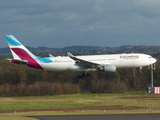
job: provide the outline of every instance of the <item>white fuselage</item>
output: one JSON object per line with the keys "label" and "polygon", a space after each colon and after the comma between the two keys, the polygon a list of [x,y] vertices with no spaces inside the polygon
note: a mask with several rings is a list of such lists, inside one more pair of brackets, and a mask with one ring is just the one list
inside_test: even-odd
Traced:
{"label": "white fuselage", "polygon": [[115,72],[116,68],[134,68],[139,67],[148,66],[156,62],[156,59],[146,54],[133,53],[129,54],[119,54],[99,55],[91,55],[79,56],[75,56],[68,52],[68,57],[56,57],[49,55],[52,56],[48,58],[44,58],[37,56],[36,56],[33,54],[24,46],[12,35],[7,35],[5,36],[14,59],[10,59],[10,60],[12,63],[23,64],[36,68],[46,70],[53,70],[57,71],[64,70],[68,70],[87,71],[97,71],[97,70],[109,72]]}
{"label": "white fuselage", "polygon": [[[156,62],[156,59],[150,56],[151,55],[135,53],[130,53],[132,54],[117,54],[99,55],[94,55],[76,56],[76,57],[81,59],[96,63],[103,65],[111,64],[116,66],[116,68],[134,68],[139,67],[148,66]],[[75,65],[75,61],[69,57],[52,57],[54,58],[49,58],[53,60],[53,62],[48,63],[44,63],[39,61],[39,64],[44,68],[42,69],[51,70],[74,70],[81,71],[83,70],[79,68]],[[96,71],[96,69],[90,69],[90,71]]]}

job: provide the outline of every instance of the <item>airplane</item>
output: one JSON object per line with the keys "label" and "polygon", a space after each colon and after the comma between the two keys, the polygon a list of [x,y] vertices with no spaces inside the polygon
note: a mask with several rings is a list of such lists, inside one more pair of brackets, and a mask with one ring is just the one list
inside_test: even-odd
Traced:
{"label": "airplane", "polygon": [[120,54],[116,54],[96,55],[90,55],[76,56],[72,55],[69,51],[67,54],[69,56],[58,56],[56,57],[50,54],[49,53],[49,57],[40,57],[33,54],[24,46],[12,35],[7,35],[5,36],[12,54],[13,55],[13,59],[9,59],[11,63],[22,64],[35,68],[45,70],[62,71],[66,70],[81,71],[85,72],[81,75],[77,77],[80,79],[85,79],[85,78],[90,76],[89,71],[98,71],[111,72],[115,72],[117,68],[140,68],[154,64],[157,60],[151,56],[146,54],[138,53],[129,53],[125,54],[125,53]]}

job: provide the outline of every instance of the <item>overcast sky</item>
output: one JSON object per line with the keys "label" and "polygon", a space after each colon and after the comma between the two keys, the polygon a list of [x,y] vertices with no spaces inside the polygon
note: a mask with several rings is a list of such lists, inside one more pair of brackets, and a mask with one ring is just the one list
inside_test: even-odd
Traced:
{"label": "overcast sky", "polygon": [[35,47],[43,46],[56,48],[60,48],[68,46],[79,45],[92,46],[115,47],[125,45],[148,45],[146,46],[155,45],[160,45],[160,0],[1,0],[0,3],[0,48],[7,47],[7,44],[4,36],[11,34],[15,36],[20,42],[26,46]]}

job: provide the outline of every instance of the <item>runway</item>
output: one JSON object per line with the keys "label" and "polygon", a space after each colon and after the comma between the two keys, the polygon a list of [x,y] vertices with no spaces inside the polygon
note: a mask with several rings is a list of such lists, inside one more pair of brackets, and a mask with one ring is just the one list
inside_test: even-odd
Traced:
{"label": "runway", "polygon": [[30,118],[35,118],[41,120],[160,120],[160,113],[155,113],[153,114],[114,114],[98,115],[61,115],[63,116],[58,115],[56,116],[57,115],[53,116],[33,116]]}

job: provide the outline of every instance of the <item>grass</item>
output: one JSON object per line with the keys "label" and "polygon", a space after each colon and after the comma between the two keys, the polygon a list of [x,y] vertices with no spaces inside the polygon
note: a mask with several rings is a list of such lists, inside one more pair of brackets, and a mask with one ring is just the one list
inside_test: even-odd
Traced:
{"label": "grass", "polygon": [[160,113],[160,95],[133,93],[128,93],[124,94],[87,94],[67,95],[54,96],[30,97],[0,97],[0,110],[15,110],[15,111],[19,109],[40,109],[61,108],[72,108],[76,107],[93,106],[108,106],[112,105],[131,106],[144,107],[145,109],[124,110],[114,110],[108,110],[107,112],[104,110],[91,110],[81,111],[83,110],[75,111],[68,111],[64,112],[60,111],[39,111],[27,112],[1,113],[0,115],[0,119],[7,120],[22,120],[20,119],[27,120],[35,120],[34,118],[22,117],[24,116],[45,115],[52,115],[81,114],[103,114],[130,113]]}

